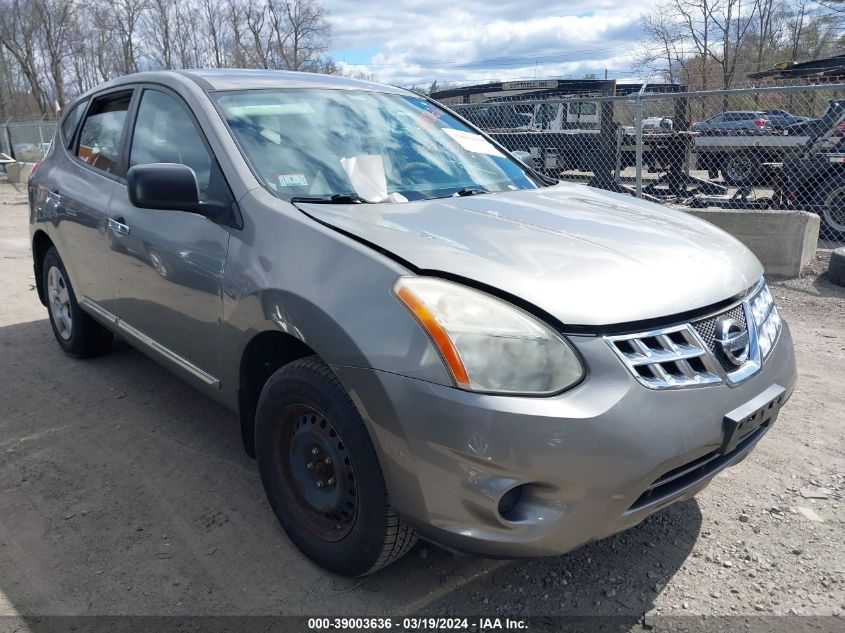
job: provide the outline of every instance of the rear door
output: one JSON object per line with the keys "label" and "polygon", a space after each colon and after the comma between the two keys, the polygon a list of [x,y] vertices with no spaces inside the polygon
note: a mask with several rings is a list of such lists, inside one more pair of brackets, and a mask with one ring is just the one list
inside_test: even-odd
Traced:
{"label": "rear door", "polygon": [[[222,284],[229,239],[229,225],[215,222],[200,214],[177,211],[137,208],[129,200],[127,186],[122,182],[116,185],[110,206],[108,239],[115,300],[115,313],[129,333],[210,386],[217,387],[218,355],[222,310]],[[154,163],[180,163],[192,168],[197,178],[201,202],[218,202],[232,207],[234,202],[225,179],[193,115],[178,95],[160,87],[143,87],[140,91],[134,123],[128,136],[128,167]]]}
{"label": "rear door", "polygon": [[[113,295],[108,263],[106,240],[107,209],[116,183],[121,177],[119,160],[133,88],[126,87],[96,96],[69,114],[66,124],[58,135],[65,147],[53,148],[57,156],[44,180],[48,190],[40,211],[53,216],[58,228],[56,239],[59,251],[71,276],[79,302],[90,308],[92,303],[108,308]],[[85,113],[77,134],[76,126],[70,123],[72,117],[81,116]]]}

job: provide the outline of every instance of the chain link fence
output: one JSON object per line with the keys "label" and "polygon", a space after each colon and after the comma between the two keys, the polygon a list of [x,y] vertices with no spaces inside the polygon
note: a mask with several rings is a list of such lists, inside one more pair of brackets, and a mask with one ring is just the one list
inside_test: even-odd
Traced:
{"label": "chain link fence", "polygon": [[685,207],[768,209],[801,209],[818,213],[822,219],[820,237],[836,246],[845,241],[845,83],[824,85],[651,94],[645,89],[639,93],[615,97],[579,95],[532,99],[529,94],[491,99],[477,103],[451,104],[450,108],[491,135],[509,150],[530,153],[534,167],[549,176],[568,181],[581,182],[659,202]]}
{"label": "chain link fence", "polygon": [[36,162],[42,159],[48,150],[58,124],[54,121],[41,120],[25,121],[10,121],[0,122],[0,153],[4,153],[19,162]]}

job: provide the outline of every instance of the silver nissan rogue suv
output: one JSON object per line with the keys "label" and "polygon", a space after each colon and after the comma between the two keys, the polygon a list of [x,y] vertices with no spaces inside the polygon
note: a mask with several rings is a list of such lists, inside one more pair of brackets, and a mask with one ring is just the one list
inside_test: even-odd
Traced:
{"label": "silver nissan rogue suv", "polygon": [[245,449],[256,458],[269,503],[292,541],[318,564],[342,574],[365,575],[401,557],[420,536],[449,548],[503,557],[555,555],[634,525],[655,511],[696,494],[720,471],[742,460],[771,427],[797,381],[792,341],[769,292],[758,260],[738,241],[704,221],[664,207],[581,185],[552,183],[467,122],[427,98],[397,88],[334,77],[285,72],[220,70],[142,73],[111,81],[82,96],[67,110],[50,150],[29,179],[31,238],[38,292],[60,348],[79,358],[105,353],[116,334],[239,415]]}

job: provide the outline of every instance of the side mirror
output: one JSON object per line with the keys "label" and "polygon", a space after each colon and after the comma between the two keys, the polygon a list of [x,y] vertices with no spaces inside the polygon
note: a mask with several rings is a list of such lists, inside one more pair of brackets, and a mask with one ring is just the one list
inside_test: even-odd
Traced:
{"label": "side mirror", "polygon": [[129,199],[134,206],[149,209],[199,212],[200,207],[198,185],[194,171],[188,166],[172,163],[154,163],[131,167],[127,173]]}
{"label": "side mirror", "polygon": [[534,169],[534,162],[532,154],[530,152],[522,151],[512,151],[511,155],[519,161],[531,168]]}

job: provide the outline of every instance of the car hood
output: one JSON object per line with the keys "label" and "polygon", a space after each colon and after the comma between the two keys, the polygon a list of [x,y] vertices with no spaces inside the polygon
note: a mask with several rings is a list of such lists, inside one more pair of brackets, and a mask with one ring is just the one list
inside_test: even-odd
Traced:
{"label": "car hood", "polygon": [[592,326],[616,324],[669,316],[711,305],[744,292],[763,275],[759,260],[741,243],[713,225],[688,214],[626,196],[580,185],[560,184],[549,188],[391,204],[344,205],[298,204],[310,216],[398,256],[421,271],[461,276],[507,292],[544,310],[566,324]]}

